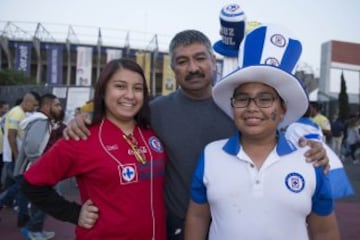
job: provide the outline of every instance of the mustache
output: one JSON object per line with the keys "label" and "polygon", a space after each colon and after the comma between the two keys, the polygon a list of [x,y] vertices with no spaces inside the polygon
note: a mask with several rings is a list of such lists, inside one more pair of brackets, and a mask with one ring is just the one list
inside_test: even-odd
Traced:
{"label": "mustache", "polygon": [[205,74],[200,72],[191,72],[193,73],[188,73],[190,74],[186,75],[185,80],[188,81],[195,77],[197,77],[204,78],[205,76]]}

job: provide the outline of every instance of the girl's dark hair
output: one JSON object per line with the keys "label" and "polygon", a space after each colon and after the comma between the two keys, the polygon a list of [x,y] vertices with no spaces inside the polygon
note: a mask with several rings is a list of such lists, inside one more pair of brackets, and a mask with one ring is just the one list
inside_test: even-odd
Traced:
{"label": "girl's dark hair", "polygon": [[142,68],[134,61],[130,59],[122,58],[120,59],[115,59],[106,64],[100,75],[98,80],[95,85],[94,102],[94,109],[92,125],[99,123],[105,116],[105,112],[106,108],[104,99],[106,87],[109,81],[115,72],[121,69],[126,69],[136,73],[140,74],[143,80],[144,88],[143,87],[144,100],[143,105],[135,116],[135,120],[140,127],[145,128],[150,128],[150,116],[149,97],[148,88],[146,82],[144,73]]}

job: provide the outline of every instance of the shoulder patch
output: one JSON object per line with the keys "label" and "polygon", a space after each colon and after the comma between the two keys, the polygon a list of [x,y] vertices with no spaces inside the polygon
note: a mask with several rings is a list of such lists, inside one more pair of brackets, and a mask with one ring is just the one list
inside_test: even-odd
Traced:
{"label": "shoulder patch", "polygon": [[162,145],[160,141],[157,137],[153,136],[149,138],[148,143],[151,149],[155,151],[155,152],[162,153],[164,150]]}

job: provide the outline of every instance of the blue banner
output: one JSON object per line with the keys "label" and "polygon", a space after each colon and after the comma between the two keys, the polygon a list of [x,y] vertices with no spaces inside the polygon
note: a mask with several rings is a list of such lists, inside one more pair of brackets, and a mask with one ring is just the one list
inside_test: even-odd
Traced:
{"label": "blue banner", "polygon": [[63,64],[63,45],[55,44],[48,44],[46,45],[47,53],[47,79],[46,81],[48,85],[54,85],[63,84],[63,72],[62,68]]}
{"label": "blue banner", "polygon": [[30,74],[31,54],[32,47],[32,43],[30,42],[17,42],[14,44],[15,50],[15,70],[17,71],[21,71],[25,73],[25,75],[29,76]]}

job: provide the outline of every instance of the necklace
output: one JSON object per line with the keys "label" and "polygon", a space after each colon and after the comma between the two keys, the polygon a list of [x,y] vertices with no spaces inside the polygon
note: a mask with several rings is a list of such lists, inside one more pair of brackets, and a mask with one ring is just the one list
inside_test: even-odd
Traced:
{"label": "necklace", "polygon": [[[146,160],[145,155],[142,150],[141,150],[137,141],[135,137],[131,134],[127,135],[123,134],[123,137],[129,146],[132,150],[134,155],[138,162],[139,162],[145,165],[146,164]],[[120,166],[124,165],[106,148],[104,144],[101,136],[102,134],[102,129],[104,124],[104,120],[102,120],[102,121],[99,128],[98,138],[101,146],[106,153]],[[141,130],[138,126],[137,129],[139,132],[142,141],[150,157],[150,161],[152,161],[153,157],[150,149],[147,143],[146,142]]]}
{"label": "necklace", "polygon": [[[144,154],[141,150],[135,137],[131,134],[128,135],[124,134],[122,135],[125,140],[131,148],[133,151],[134,155],[138,162],[139,162],[145,165],[146,163],[145,155]],[[140,129],[138,128],[139,131],[141,135],[141,137],[143,137]]]}

